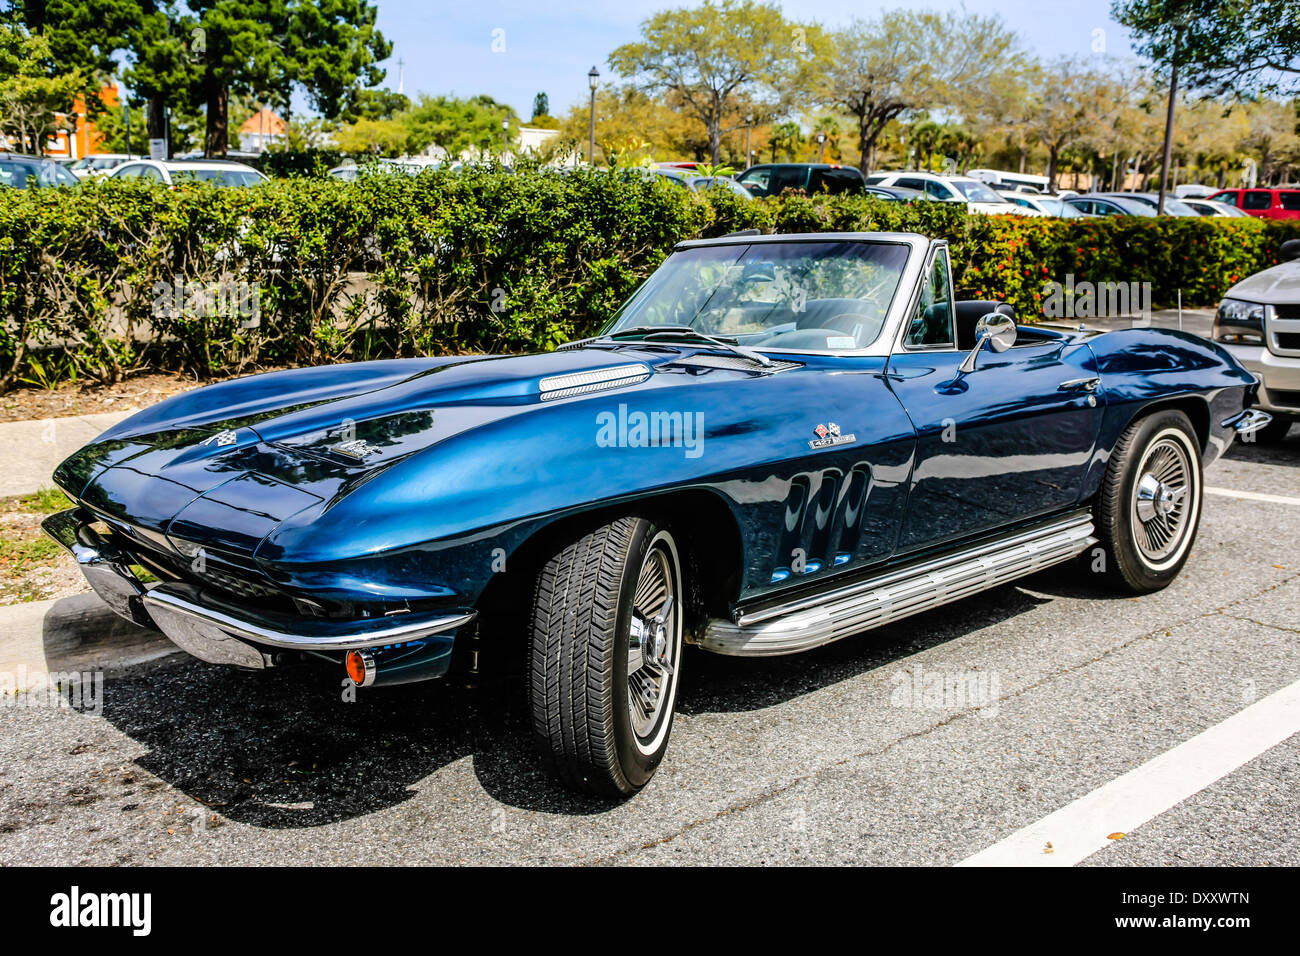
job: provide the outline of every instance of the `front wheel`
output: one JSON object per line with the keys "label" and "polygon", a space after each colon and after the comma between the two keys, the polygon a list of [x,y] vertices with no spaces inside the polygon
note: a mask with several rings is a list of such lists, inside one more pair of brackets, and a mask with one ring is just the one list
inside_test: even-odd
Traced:
{"label": "front wheel", "polygon": [[1146,593],[1161,589],[1176,577],[1187,559],[1198,529],[1202,497],[1202,475],[1199,445],[1190,421],[1181,411],[1158,411],[1131,424],[1118,441],[1109,460],[1098,499],[1097,532],[1105,551],[1105,574],[1117,586],[1132,593]]}
{"label": "front wheel", "polygon": [[530,694],[534,734],[542,751],[561,780],[571,787],[604,796],[627,797],[649,782],[667,748],[679,678],[683,635],[682,572],[676,544],[670,531],[643,517],[622,517],[575,539],[546,562],[539,574],[531,626]]}

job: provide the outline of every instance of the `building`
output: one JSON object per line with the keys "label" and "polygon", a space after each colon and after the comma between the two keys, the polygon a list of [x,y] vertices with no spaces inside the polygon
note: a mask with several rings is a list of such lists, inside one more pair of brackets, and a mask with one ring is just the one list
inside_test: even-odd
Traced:
{"label": "building", "polygon": [[239,148],[241,152],[252,153],[263,153],[269,145],[283,145],[287,137],[287,123],[277,114],[268,107],[263,106],[252,116],[242,124],[239,130]]}

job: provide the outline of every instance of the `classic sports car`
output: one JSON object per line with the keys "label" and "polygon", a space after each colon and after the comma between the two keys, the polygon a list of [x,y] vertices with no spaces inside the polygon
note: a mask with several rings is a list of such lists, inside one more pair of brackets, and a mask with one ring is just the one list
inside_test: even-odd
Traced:
{"label": "classic sports car", "polygon": [[600,794],[629,795],[647,783],[666,751],[686,642],[729,656],[800,652],[914,614],[1081,555],[1118,586],[1139,593],[1164,587],[1185,564],[1201,516],[1203,464],[1270,419],[1252,406],[1258,383],[1219,345],[1188,334],[1139,328],[1109,332],[1018,325],[1005,303],[954,300],[947,244],[912,234],[831,234],[735,236],[683,243],[611,319],[604,333],[545,354],[394,360],[269,373],[194,390],[128,418],[60,465],[54,477],[77,505],[45,522],[112,608],[209,662],[264,669],[307,656],[328,658],[361,688],[417,680],[508,662],[513,647],[526,668],[535,734],[556,772],[567,784]]}

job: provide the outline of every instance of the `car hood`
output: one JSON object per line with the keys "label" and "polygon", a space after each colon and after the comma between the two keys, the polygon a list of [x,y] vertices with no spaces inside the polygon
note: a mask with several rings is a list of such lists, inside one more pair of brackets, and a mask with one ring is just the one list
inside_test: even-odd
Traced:
{"label": "car hood", "polygon": [[1300,304],[1300,260],[1282,263],[1251,276],[1231,287],[1224,297],[1239,298],[1266,304]]}
{"label": "car hood", "polygon": [[117,529],[151,546],[187,556],[200,547],[250,557],[280,523],[308,509],[321,511],[389,468],[451,438],[462,438],[575,395],[617,393],[649,380],[655,367],[683,357],[683,349],[649,346],[616,349],[584,348],[534,355],[380,362],[273,373],[210,386],[168,400],[120,423],[57,467],[54,479],[64,490]]}
{"label": "car hood", "polygon": [[968,211],[973,213],[994,214],[1002,214],[1009,213],[1031,215],[1044,215],[1035,211],[1008,202],[1004,203],[971,201],[967,203]]}

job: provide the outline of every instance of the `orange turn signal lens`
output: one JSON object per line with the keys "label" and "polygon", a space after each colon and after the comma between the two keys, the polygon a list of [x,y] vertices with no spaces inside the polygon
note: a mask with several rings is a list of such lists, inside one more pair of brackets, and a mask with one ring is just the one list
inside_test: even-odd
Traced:
{"label": "orange turn signal lens", "polygon": [[359,686],[366,686],[373,682],[375,670],[373,659],[368,655],[360,651],[353,650],[347,653],[345,660],[345,667],[347,675],[352,682]]}

